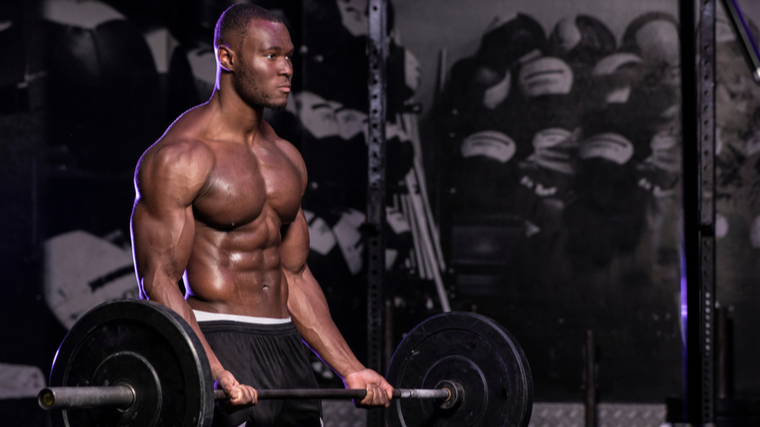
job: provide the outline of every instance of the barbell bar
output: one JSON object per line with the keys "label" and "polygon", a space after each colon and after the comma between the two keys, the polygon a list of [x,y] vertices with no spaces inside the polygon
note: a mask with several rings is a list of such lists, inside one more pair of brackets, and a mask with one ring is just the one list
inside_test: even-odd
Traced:
{"label": "barbell bar", "polygon": [[[51,419],[55,427],[124,426],[158,426],[207,427],[211,425],[216,400],[227,398],[223,390],[214,390],[211,372],[203,347],[192,329],[178,314],[163,305],[141,300],[118,300],[105,303],[84,314],[73,326],[59,347],[51,372],[49,386],[38,394],[38,402],[43,409],[51,409]],[[459,427],[496,426],[527,427],[532,409],[532,380],[528,363],[517,341],[500,325],[487,317],[471,313],[449,312],[427,319],[410,331],[394,353],[385,378],[395,387],[388,418],[389,426],[414,426]],[[257,389],[259,399],[364,399],[366,389],[303,389],[275,390]]]}
{"label": "barbell bar", "polygon": [[[38,403],[41,408],[46,410],[59,409],[113,407],[126,410],[135,403],[137,391],[130,385],[114,385],[112,386],[55,387],[48,387],[41,390],[38,395]],[[263,389],[257,391],[257,398],[261,400],[282,399],[354,399],[361,400],[365,398],[367,393],[367,389]],[[392,395],[394,399],[440,399],[442,404],[447,402],[453,395],[455,399],[461,398],[453,386],[454,392],[444,385],[439,389],[394,389]],[[224,391],[217,389],[214,393],[214,400],[225,400],[229,398]]]}

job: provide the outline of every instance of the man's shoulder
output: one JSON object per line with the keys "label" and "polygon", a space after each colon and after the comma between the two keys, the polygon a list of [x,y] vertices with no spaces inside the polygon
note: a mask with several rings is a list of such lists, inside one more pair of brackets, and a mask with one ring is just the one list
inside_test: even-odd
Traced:
{"label": "man's shoulder", "polygon": [[304,162],[300,151],[290,142],[278,136],[270,124],[265,121],[262,121],[262,133],[276,145],[290,160],[294,162],[299,169],[301,169]]}
{"label": "man's shoulder", "polygon": [[141,164],[146,162],[155,163],[164,167],[170,167],[175,166],[179,167],[186,166],[186,162],[196,167],[213,160],[214,156],[213,150],[202,140],[185,135],[165,135],[145,152]]}
{"label": "man's shoulder", "polygon": [[192,108],[181,115],[171,124],[157,142],[147,150],[145,154],[149,156],[156,156],[161,157],[169,155],[201,155],[211,153],[211,149],[199,136],[202,132],[203,124],[208,121],[205,103]]}
{"label": "man's shoulder", "polygon": [[300,152],[293,144],[286,140],[277,136],[273,128],[266,121],[262,121],[262,132],[264,136],[272,141],[286,156],[297,170],[301,181],[301,189],[302,195],[305,190],[308,179],[307,174],[306,165]]}
{"label": "man's shoulder", "polygon": [[196,183],[206,182],[215,162],[214,151],[202,140],[187,135],[167,133],[149,148],[143,155],[137,167],[136,178],[139,184],[151,182],[157,184],[175,182],[183,182],[192,186]]}

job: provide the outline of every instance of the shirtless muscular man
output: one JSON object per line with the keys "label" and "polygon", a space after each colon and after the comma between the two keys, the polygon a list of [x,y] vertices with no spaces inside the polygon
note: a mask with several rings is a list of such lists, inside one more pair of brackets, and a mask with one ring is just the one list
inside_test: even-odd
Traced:
{"label": "shirtless muscular man", "polygon": [[[134,256],[141,296],[170,307],[188,321],[204,345],[216,384],[231,398],[223,411],[215,411],[214,426],[319,426],[321,409],[319,401],[267,401],[257,404],[256,388],[310,388],[318,386],[304,353],[302,339],[343,378],[346,387],[368,389],[367,397],[357,405],[388,407],[393,388],[379,374],[364,367],[353,354],[331,318],[323,292],[306,264],[309,247],[308,227],[300,204],[308,180],[305,165],[295,146],[277,136],[270,125],[262,119],[264,108],[283,109],[287,103],[293,72],[291,61],[294,48],[287,29],[279,17],[255,5],[237,4],[224,11],[217,24],[214,42],[217,64],[216,88],[209,101],[184,113],[141,157],[135,175],[136,198],[131,221]],[[186,294],[182,295],[177,284],[185,274]]]}

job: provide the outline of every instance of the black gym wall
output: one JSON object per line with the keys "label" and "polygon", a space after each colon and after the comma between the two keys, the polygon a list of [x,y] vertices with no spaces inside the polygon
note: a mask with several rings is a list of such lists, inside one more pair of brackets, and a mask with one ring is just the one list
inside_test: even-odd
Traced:
{"label": "black gym wall", "polygon": [[[452,0],[394,1],[389,22],[388,207],[388,287],[394,346],[415,323],[441,310],[432,267],[438,257],[421,240],[426,221],[436,222],[445,266],[441,279],[453,309],[478,311],[503,323],[523,346],[532,367],[537,401],[582,401],[585,332],[593,330],[598,351],[598,384],[601,401],[662,403],[665,397],[681,394],[679,270],[680,215],[678,104],[676,25],[678,1],[477,1],[477,7]],[[0,9],[1,86],[0,137],[2,289],[0,301],[0,416],[19,425],[45,425],[32,398],[47,376],[57,344],[78,315],[104,299],[136,295],[129,251],[128,222],[134,194],[130,176],[138,157],[179,113],[209,97],[214,66],[210,30],[227,1],[126,1],[82,2],[64,1],[4,2]],[[305,202],[312,243],[309,263],[323,287],[336,321],[359,356],[366,357],[365,330],[366,264],[361,225],[364,221],[366,173],[366,20],[363,1],[306,0],[288,3],[258,2],[285,15],[297,50],[294,92],[287,112],[268,116],[280,134],[301,149],[311,176]],[[758,395],[760,370],[754,362],[760,352],[751,327],[758,322],[760,227],[759,88],[754,85],[724,21],[719,27],[717,100],[720,141],[718,160],[718,298],[734,318],[736,392]],[[415,209],[412,202],[423,203],[418,186],[407,179],[411,170],[425,175],[430,215]],[[744,1],[751,19],[760,21],[760,6]],[[336,380],[321,370],[321,382],[334,385]]]}

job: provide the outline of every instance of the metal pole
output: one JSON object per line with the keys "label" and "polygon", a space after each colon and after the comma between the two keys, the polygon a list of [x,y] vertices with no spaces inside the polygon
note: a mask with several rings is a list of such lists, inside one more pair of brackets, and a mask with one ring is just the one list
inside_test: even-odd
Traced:
{"label": "metal pole", "polygon": [[732,328],[732,322],[728,316],[728,307],[716,307],[716,311],[715,315],[716,319],[716,344],[717,348],[716,369],[716,390],[717,398],[726,399],[734,397],[734,390],[733,351]]}
{"label": "metal pole", "polygon": [[715,0],[700,0],[699,45],[694,45],[695,23],[695,0],[680,0],[682,87],[683,167],[682,173],[684,230],[682,254],[682,315],[685,319],[683,356],[684,378],[684,421],[693,425],[705,425],[714,423],[714,406],[715,398],[714,381],[715,369],[714,365],[715,247],[715,160],[715,17],[716,7]]}
{"label": "metal pole", "polygon": [[[123,385],[113,386],[54,387],[44,388],[38,395],[38,403],[41,408],[47,410],[55,409],[117,407],[123,409],[129,408],[134,402],[139,391],[135,391],[132,387]],[[367,389],[318,389],[269,389],[257,390],[257,396],[259,400],[298,399],[365,399]],[[424,399],[448,401],[453,396],[459,398],[458,394],[451,390],[457,387],[455,383],[451,382],[451,388],[444,387],[433,389],[393,389],[393,399]],[[213,391],[215,400],[224,400],[228,398],[223,390],[218,389]]]}
{"label": "metal pole", "polygon": [[[386,32],[387,0],[370,0],[368,4],[369,22],[368,50],[369,54],[369,71],[368,86],[369,92],[368,139],[368,188],[367,197],[368,253],[369,257],[368,266],[368,367],[382,373],[385,367],[383,356],[385,296],[384,287],[385,249],[383,230],[385,218],[385,167],[386,161],[385,148],[386,98],[386,61],[387,53]],[[368,412],[367,427],[384,427],[384,410],[372,410]]]}
{"label": "metal pole", "polygon": [[587,331],[586,349],[585,353],[586,357],[585,380],[586,384],[585,405],[585,427],[596,427],[597,423],[596,390],[596,360],[594,336],[592,330]]}
{"label": "metal pole", "polygon": [[698,342],[701,368],[701,424],[713,424],[715,420],[715,317],[714,313],[716,285],[715,276],[715,195],[716,191],[715,180],[715,154],[716,128],[715,117],[716,113],[714,88],[715,84],[715,57],[716,0],[701,0],[700,25],[698,79],[699,95],[699,147],[700,159],[699,163],[700,241],[700,282],[696,292],[700,300],[696,321],[699,322],[699,338]]}

